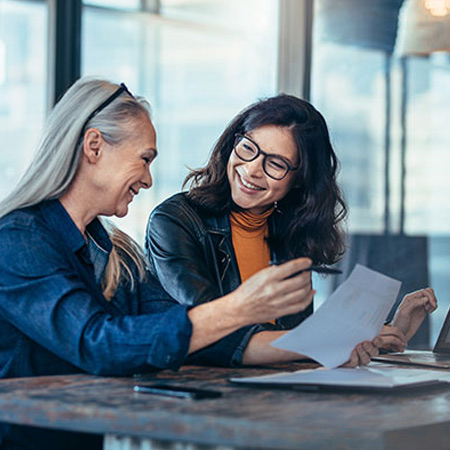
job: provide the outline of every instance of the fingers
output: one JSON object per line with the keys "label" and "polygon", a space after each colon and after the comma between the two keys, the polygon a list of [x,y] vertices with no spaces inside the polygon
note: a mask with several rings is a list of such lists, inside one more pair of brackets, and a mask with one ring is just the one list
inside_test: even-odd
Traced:
{"label": "fingers", "polygon": [[[271,294],[276,302],[289,302],[291,298],[293,303],[298,303],[299,299],[304,299],[311,296],[312,289],[311,280],[311,271],[301,272],[312,264],[310,258],[299,258],[277,266],[272,266],[260,272],[261,275],[265,277],[265,283],[266,287],[271,286]],[[309,301],[302,309],[303,309],[311,302]]]}
{"label": "fingers", "polygon": [[[312,260],[308,258],[297,258],[277,266],[272,266],[275,273],[280,279],[284,279],[294,275],[298,272],[300,272],[306,269],[311,266]],[[301,273],[305,275],[305,272]],[[296,276],[293,277],[296,278]]]}
{"label": "fingers", "polygon": [[274,317],[279,317],[283,316],[297,313],[304,310],[309,306],[313,299],[316,291],[310,288],[307,293],[303,293],[299,292],[292,293],[285,296],[283,302],[283,307],[277,307],[276,314]]}
{"label": "fingers", "polygon": [[358,365],[358,357],[356,349],[353,349],[350,356],[349,360],[345,365],[344,363],[343,367],[357,367]]}
{"label": "fingers", "polygon": [[433,312],[437,307],[437,299],[434,292],[433,288],[426,288],[411,293],[406,295],[403,299],[399,309],[411,310],[418,307],[423,307],[426,312],[429,313]]}
{"label": "fingers", "polygon": [[370,362],[372,357],[377,356],[379,353],[377,345],[375,340],[373,341],[365,341],[359,344],[355,347],[351,353],[349,361],[343,367],[355,367],[359,366],[366,365]]}
{"label": "fingers", "polygon": [[437,309],[437,299],[435,295],[434,290],[431,288],[427,288],[420,291],[422,295],[422,297],[426,299],[425,306],[426,312],[430,313]]}
{"label": "fingers", "polygon": [[262,270],[241,284],[235,293],[234,298],[238,308],[249,323],[265,322],[275,318],[300,312],[304,310],[312,301],[315,292],[312,288],[310,271],[305,272],[286,279],[286,277],[306,268],[311,264],[311,259],[301,258],[278,266],[272,266]]}

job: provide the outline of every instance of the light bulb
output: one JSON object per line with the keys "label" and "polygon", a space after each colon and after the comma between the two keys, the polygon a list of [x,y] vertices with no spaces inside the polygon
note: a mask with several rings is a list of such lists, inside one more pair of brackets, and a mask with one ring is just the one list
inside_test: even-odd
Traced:
{"label": "light bulb", "polygon": [[424,4],[425,8],[429,11],[431,15],[441,17],[443,17],[450,13],[450,0],[425,0]]}

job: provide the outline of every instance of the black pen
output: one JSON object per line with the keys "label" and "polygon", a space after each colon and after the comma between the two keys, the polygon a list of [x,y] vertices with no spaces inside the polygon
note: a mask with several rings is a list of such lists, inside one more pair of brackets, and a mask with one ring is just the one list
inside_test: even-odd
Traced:
{"label": "black pen", "polygon": [[[307,268],[301,270],[289,276],[289,278],[293,277],[303,272],[308,271],[313,271],[317,273],[326,274],[338,274],[342,273],[342,271],[338,269],[332,268],[327,266],[313,265],[312,265]],[[272,261],[271,260],[270,265],[279,265],[284,263],[288,261],[287,260],[285,261]]]}

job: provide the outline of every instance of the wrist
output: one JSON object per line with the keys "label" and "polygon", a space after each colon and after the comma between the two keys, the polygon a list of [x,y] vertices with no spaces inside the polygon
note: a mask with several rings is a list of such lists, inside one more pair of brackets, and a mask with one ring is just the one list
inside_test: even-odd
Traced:
{"label": "wrist", "polygon": [[218,300],[221,304],[221,308],[223,317],[227,317],[231,325],[235,325],[237,329],[245,326],[250,325],[256,322],[249,317],[247,317],[247,309],[243,303],[239,294],[236,290]]}

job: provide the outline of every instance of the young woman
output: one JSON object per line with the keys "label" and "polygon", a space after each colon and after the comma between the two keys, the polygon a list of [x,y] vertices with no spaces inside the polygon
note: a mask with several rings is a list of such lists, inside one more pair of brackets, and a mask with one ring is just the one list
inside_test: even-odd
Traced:
{"label": "young woman", "polygon": [[[72,86],[50,114],[37,152],[24,176],[0,206],[0,378],[85,372],[108,375],[127,375],[159,368],[179,368],[188,355],[207,347],[202,354],[204,360],[227,365],[253,324],[269,320],[278,313],[294,314],[308,307],[313,295],[309,272],[297,273],[311,264],[310,259],[302,258],[260,272],[232,292],[216,296],[216,301],[190,308],[169,299],[147,272],[140,250],[124,233],[114,230],[113,242],[98,216],[126,216],[129,204],[141,189],[149,189],[152,183],[149,168],[157,153],[155,132],[146,102],[132,96],[123,83],[119,86],[101,80],[81,79]],[[87,436],[0,424],[0,448],[101,448],[101,440]],[[368,343],[369,352],[375,353],[377,348]]]}
{"label": "young woman", "polygon": [[[324,118],[312,105],[293,96],[281,94],[255,103],[236,116],[218,139],[206,167],[191,172],[186,181],[191,183],[191,190],[176,195],[161,204],[152,212],[148,224],[146,244],[152,271],[169,294],[182,305],[199,305],[232,291],[255,273],[270,264],[306,255],[316,264],[331,264],[337,261],[344,251],[343,238],[340,225],[346,214],[346,208],[336,181],[337,159],[332,147]],[[243,354],[243,363],[286,361],[293,357],[268,346],[272,340],[284,333],[284,329],[292,328],[313,312],[312,302],[305,310],[286,316],[280,311],[268,323],[256,325],[243,338],[235,359],[238,363]],[[385,346],[400,350],[405,347],[407,338],[417,330],[425,315],[437,306],[433,290],[427,289],[406,297],[392,326],[383,328],[380,342]]]}

